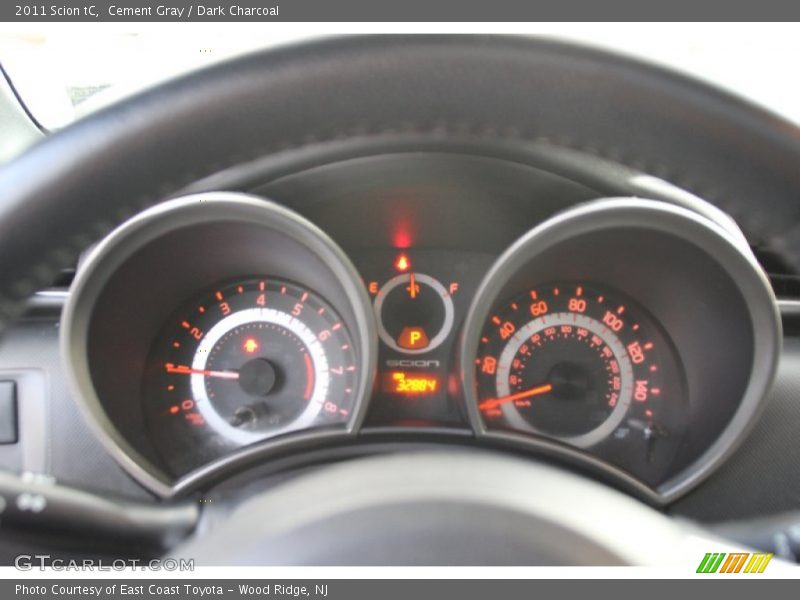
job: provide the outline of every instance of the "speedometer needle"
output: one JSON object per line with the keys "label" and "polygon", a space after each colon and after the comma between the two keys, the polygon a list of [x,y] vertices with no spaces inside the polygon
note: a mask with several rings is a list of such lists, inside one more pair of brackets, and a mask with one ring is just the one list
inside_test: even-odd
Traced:
{"label": "speedometer needle", "polygon": [[213,377],[227,379],[239,379],[239,373],[234,371],[219,371],[194,369],[183,365],[175,365],[168,362],[165,367],[168,373],[181,374],[199,374],[208,377]]}
{"label": "speedometer needle", "polygon": [[485,400],[479,404],[479,409],[484,410],[491,409],[503,404],[510,402],[548,393],[554,388],[551,384],[544,384],[521,392],[497,398],[493,398]]}

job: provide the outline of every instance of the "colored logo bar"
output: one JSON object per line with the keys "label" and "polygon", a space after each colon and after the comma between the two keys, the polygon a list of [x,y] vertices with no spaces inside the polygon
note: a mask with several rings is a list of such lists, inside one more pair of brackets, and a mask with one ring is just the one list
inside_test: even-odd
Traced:
{"label": "colored logo bar", "polygon": [[696,570],[697,573],[723,573],[727,574],[736,573],[763,573],[773,556],[773,553],[706,553]]}

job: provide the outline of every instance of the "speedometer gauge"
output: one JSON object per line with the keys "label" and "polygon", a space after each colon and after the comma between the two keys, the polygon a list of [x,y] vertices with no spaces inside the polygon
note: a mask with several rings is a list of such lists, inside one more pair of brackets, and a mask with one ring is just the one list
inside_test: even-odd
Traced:
{"label": "speedometer gauge", "polygon": [[154,347],[146,374],[147,420],[161,453],[171,461],[181,460],[180,446],[187,441],[195,442],[201,437],[202,444],[192,444],[210,458],[232,447],[242,446],[287,432],[346,422],[354,403],[356,360],[350,335],[334,309],[316,294],[290,282],[264,278],[237,281],[210,290],[189,302],[170,319]]}
{"label": "speedometer gauge", "polygon": [[743,236],[726,217],[698,201],[690,207],[636,198],[608,198],[576,206],[542,222],[511,245],[495,262],[476,293],[464,324],[460,354],[462,388],[473,428],[480,439],[560,459],[662,500],[675,498],[697,484],[725,459],[755,420],[773,373],[781,333],[772,293]]}
{"label": "speedometer gauge", "polygon": [[625,440],[625,447],[630,449],[632,440],[639,440],[643,462],[669,460],[675,449],[675,440],[683,430],[682,411],[677,410],[684,397],[682,374],[670,342],[657,323],[640,307],[622,295],[599,285],[569,282],[538,286],[516,297],[491,315],[482,332],[476,366],[479,409],[488,427],[545,436],[576,447],[614,454],[616,441]]}

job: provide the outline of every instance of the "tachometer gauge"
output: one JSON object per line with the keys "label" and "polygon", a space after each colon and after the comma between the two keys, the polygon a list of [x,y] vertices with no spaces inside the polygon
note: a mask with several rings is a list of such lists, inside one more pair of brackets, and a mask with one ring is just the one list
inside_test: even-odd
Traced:
{"label": "tachometer gauge", "polygon": [[68,372],[91,428],[122,468],[153,493],[165,498],[199,485],[235,464],[250,463],[294,450],[318,448],[329,442],[354,438],[365,417],[368,395],[374,384],[378,341],[370,302],[358,272],[341,249],[326,234],[298,214],[263,198],[236,193],[208,192],[162,202],[129,220],[101,241],[82,264],[73,284],[63,326]]}
{"label": "tachometer gauge", "polygon": [[672,453],[672,437],[682,428],[676,407],[683,401],[682,376],[669,340],[648,314],[629,299],[601,286],[578,283],[558,283],[536,287],[513,299],[491,315],[482,332],[476,366],[479,410],[487,426],[548,437],[579,448],[601,447],[602,453],[614,453],[614,440],[626,440],[625,448],[631,449],[631,440],[640,439],[643,460],[648,462]]}
{"label": "tachometer gauge", "polygon": [[146,374],[147,420],[163,454],[173,460],[183,455],[175,445],[186,438],[204,437],[203,453],[211,456],[231,447],[242,446],[287,432],[346,422],[355,401],[354,389],[356,361],[350,334],[332,307],[315,293],[289,282],[265,278],[238,281],[213,289],[186,304],[167,324],[155,345]]}

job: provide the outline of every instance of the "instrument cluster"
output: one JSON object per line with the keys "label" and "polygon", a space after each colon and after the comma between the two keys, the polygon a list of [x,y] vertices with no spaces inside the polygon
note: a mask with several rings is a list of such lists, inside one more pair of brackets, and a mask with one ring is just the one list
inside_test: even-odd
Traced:
{"label": "instrument cluster", "polygon": [[96,432],[124,468],[154,492],[167,496],[195,486],[235,465],[259,463],[294,452],[367,444],[367,440],[465,442],[564,461],[666,501],[690,489],[724,460],[756,419],[775,370],[781,332],[773,294],[742,235],[727,219],[665,202],[628,198],[601,199],[574,206],[539,223],[499,255],[490,252],[424,247],[399,242],[346,254],[327,234],[301,215],[262,198],[235,193],[206,193],[168,201],[133,218],[99,244],[80,268],[64,315],[63,338],[74,390]]}

